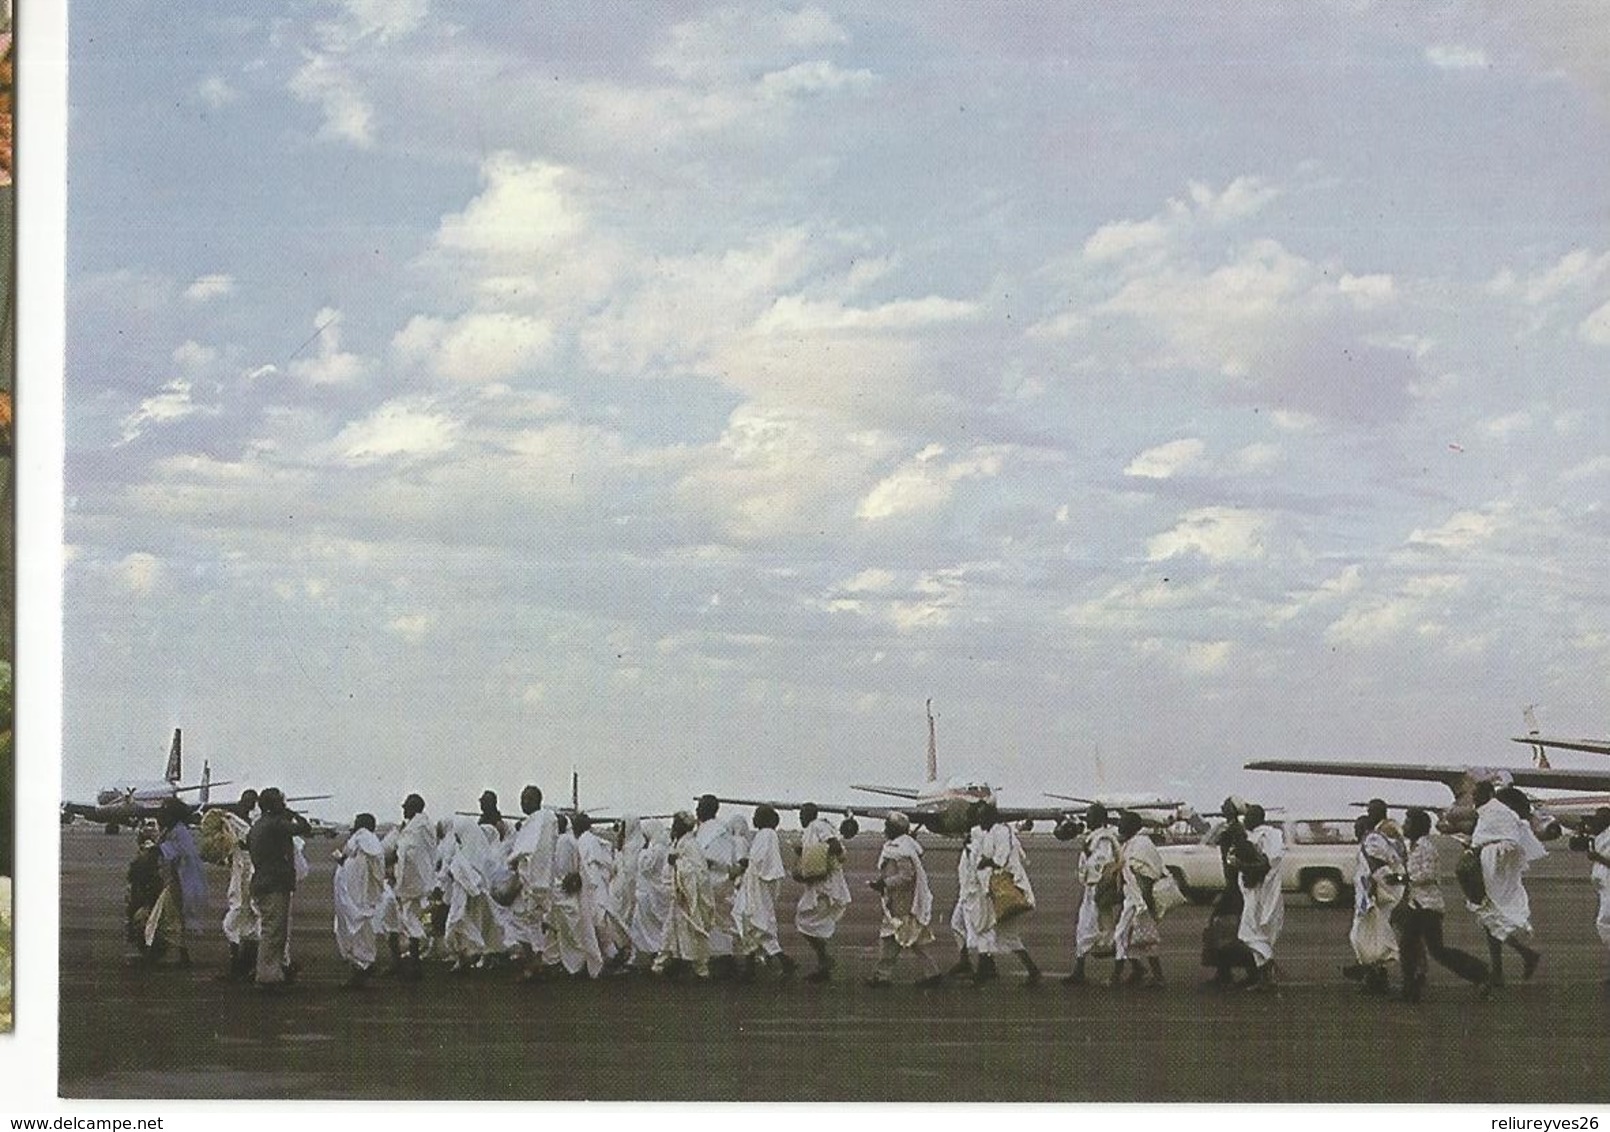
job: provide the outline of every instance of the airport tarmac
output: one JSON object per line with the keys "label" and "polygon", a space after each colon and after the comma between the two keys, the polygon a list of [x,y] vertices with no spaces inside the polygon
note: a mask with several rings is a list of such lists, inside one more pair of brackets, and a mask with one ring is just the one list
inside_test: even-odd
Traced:
{"label": "airport tarmac", "polygon": [[[1338,974],[1349,953],[1347,909],[1315,909],[1291,895],[1278,957],[1283,979],[1276,995],[1200,991],[1197,955],[1206,909],[1182,907],[1163,922],[1165,989],[1065,988],[1054,976],[1068,971],[1078,893],[1073,849],[1046,836],[1029,838],[1030,869],[1040,902],[1023,935],[1052,978],[1028,991],[1010,958],[996,984],[874,990],[861,985],[875,958],[877,905],[867,887],[880,837],[868,830],[850,842],[849,875],[855,900],[833,944],[841,963],[833,983],[674,984],[646,977],[516,986],[507,971],[463,977],[432,968],[419,985],[380,981],[363,993],[345,992],[330,930],[331,840],[308,844],[314,872],[298,891],[292,948],[307,967],[296,989],[275,999],[215,978],[228,952],[217,930],[195,945],[193,970],[131,968],[123,959],[123,877],[133,840],[80,825],[62,830],[60,1092],[66,1097],[865,1101],[1604,1102],[1610,1099],[1610,997],[1605,993],[1606,953],[1592,926],[1595,902],[1583,857],[1559,847],[1531,873],[1529,887],[1543,962],[1533,982],[1523,984],[1510,954],[1511,985],[1485,1003],[1435,965],[1427,1001],[1415,1006],[1363,996]],[[947,922],[955,891],[956,843],[928,837],[926,858],[936,896],[936,928]],[[1485,949],[1449,878],[1448,942],[1485,956]],[[792,928],[793,887],[786,883],[779,910],[785,947],[803,961],[809,952]],[[209,868],[214,924],[223,912],[224,869]],[[947,964],[955,953],[944,930],[934,952]],[[918,974],[908,956],[896,976],[906,984]]]}

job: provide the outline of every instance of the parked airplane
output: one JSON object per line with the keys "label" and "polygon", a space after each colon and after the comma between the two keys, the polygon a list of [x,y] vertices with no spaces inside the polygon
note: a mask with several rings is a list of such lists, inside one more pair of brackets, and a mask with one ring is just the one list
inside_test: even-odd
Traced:
{"label": "parked airplane", "polygon": [[[1069,808],[1000,806],[995,789],[979,777],[954,776],[942,782],[938,776],[936,724],[929,699],[927,703],[928,738],[926,783],[912,787],[854,784],[850,788],[901,800],[902,805],[814,803],[820,812],[845,815],[839,830],[844,837],[852,837],[860,829],[856,815],[894,810],[905,814],[916,828],[951,837],[963,837],[971,826],[972,807],[981,802],[995,802],[1000,820],[1017,823],[1052,822],[1059,836],[1072,837],[1082,828],[1078,814]],[[717,797],[720,803],[741,806],[769,805],[777,809],[798,810],[803,802]]]}
{"label": "parked airplane", "polygon": [[1523,715],[1528,726],[1528,734],[1523,737],[1512,737],[1512,741],[1527,745],[1533,749],[1535,762],[1539,767],[1548,768],[1549,764],[1545,749],[1559,749],[1606,755],[1610,755],[1610,740],[1598,739],[1573,739],[1542,736],[1534,714],[1535,705],[1524,708]]}
{"label": "parked airplane", "polygon": [[106,833],[115,834],[122,827],[146,818],[155,818],[165,802],[193,791],[198,792],[198,805],[207,805],[211,787],[227,783],[210,781],[210,767],[205,761],[201,782],[190,785],[179,785],[182,774],[182,738],[180,729],[174,729],[163,781],[126,782],[98,790],[95,803],[63,802],[61,809],[63,823],[80,816],[104,825]]}
{"label": "parked airplane", "polygon": [[[1452,805],[1443,810],[1437,826],[1443,833],[1469,834],[1474,828],[1476,818],[1473,794],[1477,782],[1488,781],[1499,787],[1510,785],[1526,790],[1540,789],[1586,791],[1610,791],[1610,770],[1557,768],[1546,765],[1529,767],[1467,766],[1329,761],[1264,760],[1247,763],[1245,769],[1410,781],[1441,782],[1455,797]],[[1597,794],[1550,798],[1530,795],[1534,804],[1533,825],[1544,840],[1558,837],[1563,826],[1572,826],[1609,800],[1610,796]]]}

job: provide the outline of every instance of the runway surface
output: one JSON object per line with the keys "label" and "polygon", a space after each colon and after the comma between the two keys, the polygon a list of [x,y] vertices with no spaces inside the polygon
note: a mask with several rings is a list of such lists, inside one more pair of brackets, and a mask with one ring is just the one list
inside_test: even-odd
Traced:
{"label": "runway surface", "polygon": [[[1347,910],[1314,909],[1292,895],[1277,956],[1284,976],[1277,995],[1200,991],[1197,958],[1206,909],[1182,907],[1163,922],[1165,989],[1066,988],[1053,978],[1029,991],[1008,958],[995,985],[878,991],[861,985],[875,958],[877,911],[869,880],[879,837],[865,831],[851,843],[849,876],[856,899],[834,942],[841,963],[833,983],[672,984],[646,977],[515,987],[508,972],[456,977],[433,968],[419,985],[379,981],[366,993],[345,992],[331,932],[329,840],[308,845],[314,872],[298,891],[292,947],[308,968],[292,993],[269,999],[215,978],[228,953],[215,930],[194,949],[196,968],[151,970],[126,965],[120,918],[131,839],[79,825],[62,831],[60,1091],[66,1097],[624,1100],[1604,1102],[1610,1099],[1610,1000],[1603,987],[1607,956],[1592,927],[1595,902],[1583,858],[1558,848],[1529,876],[1534,920],[1545,959],[1534,981],[1522,984],[1511,953],[1511,985],[1486,1003],[1437,966],[1427,1000],[1417,1006],[1365,997],[1337,972],[1350,958]],[[1027,842],[1039,906],[1025,929],[1025,941],[1051,975],[1068,971],[1078,893],[1070,847],[1046,837]],[[936,922],[947,919],[955,894],[955,843],[929,838],[926,858],[936,895]],[[1449,880],[1448,942],[1485,956],[1485,947]],[[780,909],[785,947],[803,961],[809,952],[792,929],[793,887],[786,883]],[[224,869],[209,868],[215,924],[223,911]],[[954,957],[946,931],[936,955]],[[896,977],[907,984],[918,972],[903,965]]]}

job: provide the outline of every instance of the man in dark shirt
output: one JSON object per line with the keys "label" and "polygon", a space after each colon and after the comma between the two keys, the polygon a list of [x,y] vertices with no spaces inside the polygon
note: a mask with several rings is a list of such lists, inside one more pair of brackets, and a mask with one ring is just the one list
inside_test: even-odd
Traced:
{"label": "man in dark shirt", "polygon": [[247,847],[252,860],[253,874],[251,892],[261,914],[261,937],[255,973],[256,987],[267,992],[277,991],[288,979],[286,956],[292,896],[296,886],[295,851],[294,837],[310,835],[311,827],[304,818],[288,809],[281,789],[271,787],[260,792],[257,803],[262,814],[247,834]]}

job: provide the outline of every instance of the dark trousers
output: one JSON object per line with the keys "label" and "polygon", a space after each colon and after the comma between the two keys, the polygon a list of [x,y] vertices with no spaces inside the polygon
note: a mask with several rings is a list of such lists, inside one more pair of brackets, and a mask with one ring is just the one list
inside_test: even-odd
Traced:
{"label": "dark trousers", "polygon": [[1404,981],[1406,988],[1424,980],[1428,965],[1427,956],[1470,983],[1482,983],[1489,977],[1486,963],[1467,952],[1447,946],[1443,940],[1443,911],[1409,907],[1401,919],[1400,953]]}

